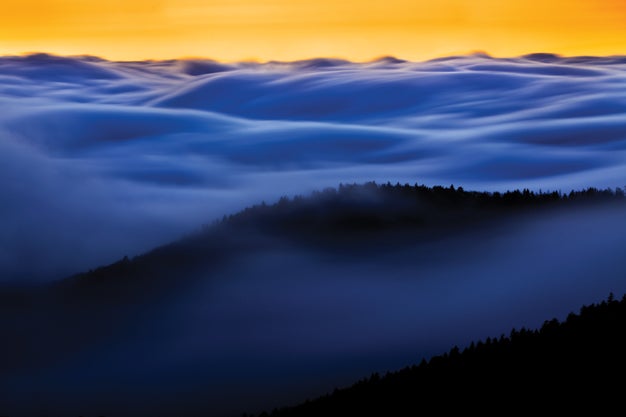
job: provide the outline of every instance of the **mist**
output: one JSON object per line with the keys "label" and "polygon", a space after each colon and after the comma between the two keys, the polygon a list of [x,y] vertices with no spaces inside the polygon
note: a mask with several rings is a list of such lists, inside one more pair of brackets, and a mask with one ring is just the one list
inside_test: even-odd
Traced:
{"label": "mist", "polygon": [[3,197],[0,206],[0,279],[5,282],[27,282],[58,279],[85,269],[139,253],[197,229],[200,225],[263,200],[273,201],[284,195],[303,194],[340,183],[369,181],[456,185],[466,189],[497,190],[520,188],[567,191],[587,187],[622,187],[626,182],[626,95],[624,88],[626,62],[623,57],[587,57],[569,58],[540,54],[502,60],[483,55],[460,56],[418,63],[387,58],[367,63],[322,59],[284,63],[219,63],[208,60],[113,62],[93,57],[65,57],[35,54],[21,57],[0,57],[0,191]]}
{"label": "mist", "polygon": [[[5,354],[2,402],[13,416],[45,412],[49,415],[89,414],[108,415],[236,415],[291,404],[315,397],[373,373],[397,369],[474,340],[508,334],[512,328],[535,328],[554,316],[561,319],[584,304],[601,300],[611,292],[619,296],[626,292],[623,270],[626,266],[626,215],[621,205],[550,211],[540,214],[520,216],[471,232],[425,241],[399,244],[395,238],[373,239],[356,251],[333,250],[267,236],[256,248],[237,251],[217,266],[208,265],[193,276],[172,276],[179,289],[147,305],[136,299],[126,308],[114,291],[85,304],[78,319],[69,306],[43,307],[41,318],[31,312],[18,319],[4,316],[4,320],[31,332],[41,358],[20,365]],[[61,320],[48,322],[59,308]]]}

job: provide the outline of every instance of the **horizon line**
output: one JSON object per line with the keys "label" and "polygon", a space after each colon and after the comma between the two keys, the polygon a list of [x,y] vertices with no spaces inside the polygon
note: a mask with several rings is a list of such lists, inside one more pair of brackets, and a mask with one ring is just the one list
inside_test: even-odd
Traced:
{"label": "horizon line", "polygon": [[514,59],[538,57],[561,59],[590,58],[619,58],[626,57],[626,53],[622,54],[596,55],[567,55],[559,53],[542,51],[518,55],[496,56],[484,50],[473,50],[468,52],[445,55],[438,55],[428,59],[416,60],[407,59],[390,54],[375,56],[366,60],[352,60],[345,57],[328,55],[314,56],[307,58],[288,60],[273,59],[265,60],[254,58],[245,58],[238,60],[227,60],[206,56],[181,56],[173,58],[120,59],[112,59],[101,55],[85,54],[64,54],[41,51],[27,51],[18,53],[0,54],[0,58],[26,58],[36,56],[43,56],[65,58],[87,58],[110,62],[125,63],[148,62],[168,62],[200,60],[226,64],[251,63],[262,64],[286,64],[319,60],[332,60],[355,64],[365,64],[378,62],[386,60],[395,60],[410,63],[424,63],[451,58],[474,57],[481,57],[493,59]]}

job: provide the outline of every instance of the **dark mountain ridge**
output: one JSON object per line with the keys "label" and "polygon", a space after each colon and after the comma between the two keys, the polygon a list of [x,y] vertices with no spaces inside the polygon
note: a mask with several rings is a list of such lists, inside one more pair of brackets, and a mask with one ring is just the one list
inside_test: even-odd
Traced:
{"label": "dark mountain ridge", "polygon": [[581,191],[561,192],[534,192],[528,189],[503,192],[486,192],[466,191],[462,188],[401,184],[378,184],[372,182],[361,185],[350,184],[315,192],[309,197],[296,196],[292,198],[284,197],[274,204],[262,203],[223,218],[176,242],[159,247],[143,255],[123,259],[113,264],[74,276],[58,283],[60,286],[110,284],[123,280],[125,285],[130,285],[128,278],[132,276],[159,276],[165,271],[180,268],[191,268],[195,265],[220,262],[238,250],[252,250],[265,244],[268,239],[274,242],[285,240],[287,245],[304,245],[326,250],[366,250],[373,245],[378,249],[389,244],[400,245],[409,241],[426,241],[456,234],[472,228],[486,228],[512,216],[525,216],[547,210],[574,209],[602,204],[622,204],[626,201],[624,190],[589,188]]}

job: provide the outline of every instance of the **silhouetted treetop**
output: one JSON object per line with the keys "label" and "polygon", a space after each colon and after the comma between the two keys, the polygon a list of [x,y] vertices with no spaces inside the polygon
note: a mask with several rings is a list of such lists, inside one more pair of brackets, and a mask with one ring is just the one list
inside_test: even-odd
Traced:
{"label": "silhouetted treetop", "polygon": [[224,218],[221,224],[254,226],[265,231],[307,234],[308,233],[321,234],[331,232],[336,239],[339,233],[345,234],[393,229],[452,229],[471,225],[476,222],[514,213],[526,212],[565,206],[624,201],[624,190],[590,188],[565,194],[559,191],[547,192],[535,192],[528,189],[501,192],[488,192],[466,191],[462,188],[435,186],[400,184],[378,184],[370,182],[363,184],[341,184],[337,189],[331,188],[315,192],[309,197],[296,196],[292,198],[282,197],[273,205],[264,204],[250,207],[236,214]]}

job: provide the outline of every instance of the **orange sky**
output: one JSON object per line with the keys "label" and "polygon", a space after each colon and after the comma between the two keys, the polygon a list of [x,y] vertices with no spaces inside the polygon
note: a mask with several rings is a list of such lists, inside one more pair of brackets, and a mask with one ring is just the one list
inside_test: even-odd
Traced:
{"label": "orange sky", "polygon": [[597,55],[626,54],[626,0],[308,0],[3,0],[0,10],[0,55],[39,51],[63,54],[87,54],[125,60],[200,56],[229,61],[245,59],[272,60],[291,60],[322,56],[335,56],[361,61],[384,55],[394,55],[405,59],[420,60],[445,55],[481,50],[496,56],[512,56],[534,52],[554,52],[566,55],[593,54]]}

